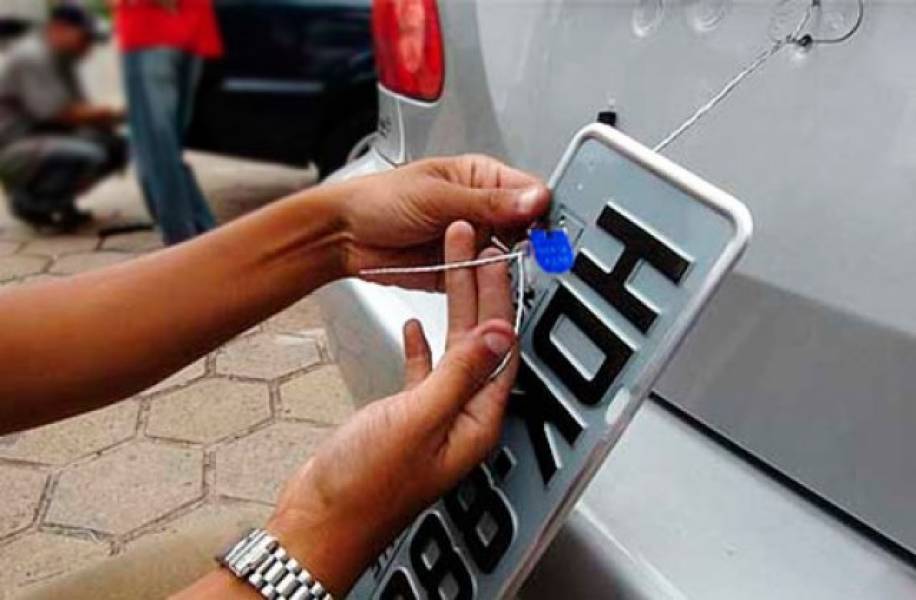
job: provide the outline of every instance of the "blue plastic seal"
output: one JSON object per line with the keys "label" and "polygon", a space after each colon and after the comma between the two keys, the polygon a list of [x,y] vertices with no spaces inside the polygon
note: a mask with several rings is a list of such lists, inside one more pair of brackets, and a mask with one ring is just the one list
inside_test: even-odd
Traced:
{"label": "blue plastic seal", "polygon": [[574,265],[574,253],[568,235],[562,229],[532,229],[530,236],[535,258],[538,264],[545,272],[553,274],[560,274],[568,272]]}

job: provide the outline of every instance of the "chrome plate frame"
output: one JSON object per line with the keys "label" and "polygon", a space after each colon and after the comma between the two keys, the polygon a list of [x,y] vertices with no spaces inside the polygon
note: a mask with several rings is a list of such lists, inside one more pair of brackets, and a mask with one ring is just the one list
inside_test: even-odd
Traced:
{"label": "chrome plate frame", "polygon": [[554,195],[551,223],[565,226],[576,249],[576,267],[560,278],[539,276],[521,337],[523,367],[498,449],[459,486],[420,515],[364,575],[350,597],[380,599],[459,599],[512,597],[563,524],[567,515],[628,425],[653,384],[715,290],[746,248],[753,228],[750,213],[738,200],[610,127],[596,124],[583,128],[573,140],[549,182]]}

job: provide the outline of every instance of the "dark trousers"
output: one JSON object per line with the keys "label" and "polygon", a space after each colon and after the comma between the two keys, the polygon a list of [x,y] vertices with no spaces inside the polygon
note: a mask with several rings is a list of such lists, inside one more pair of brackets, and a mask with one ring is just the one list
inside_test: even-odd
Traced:
{"label": "dark trousers", "polygon": [[108,130],[82,129],[73,131],[38,131],[11,143],[0,149],[0,176],[14,214],[27,219],[45,217],[59,211],[73,211],[75,198],[104,178],[126,166],[128,153],[126,139]]}

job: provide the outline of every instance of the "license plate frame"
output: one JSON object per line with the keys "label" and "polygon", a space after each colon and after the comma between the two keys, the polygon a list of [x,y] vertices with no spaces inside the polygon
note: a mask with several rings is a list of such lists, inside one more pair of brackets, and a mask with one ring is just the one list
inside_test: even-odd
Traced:
{"label": "license plate frame", "polygon": [[574,270],[560,277],[538,276],[521,339],[523,371],[498,450],[455,489],[421,514],[362,577],[350,597],[372,599],[497,598],[514,596],[632,419],[657,377],[749,242],[753,228],[750,213],[738,200],[613,128],[594,123],[577,132],[548,183],[555,195],[549,222],[555,225],[567,222],[576,255]]}

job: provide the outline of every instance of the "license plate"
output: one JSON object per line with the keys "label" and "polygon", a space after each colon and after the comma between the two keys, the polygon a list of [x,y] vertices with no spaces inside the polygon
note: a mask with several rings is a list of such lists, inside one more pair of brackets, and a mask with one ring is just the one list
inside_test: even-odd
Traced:
{"label": "license plate", "polygon": [[549,183],[555,194],[550,222],[564,226],[574,244],[576,259],[572,271],[558,278],[539,275],[521,338],[522,368],[498,449],[455,489],[425,511],[363,576],[352,592],[352,598],[461,600],[501,598],[515,594],[632,418],[660,372],[716,288],[744,250],[752,229],[749,213],[739,201],[609,127],[594,124],[578,132]]}

